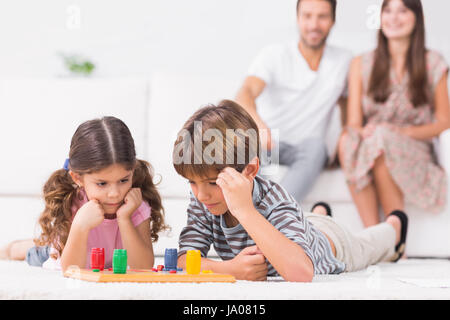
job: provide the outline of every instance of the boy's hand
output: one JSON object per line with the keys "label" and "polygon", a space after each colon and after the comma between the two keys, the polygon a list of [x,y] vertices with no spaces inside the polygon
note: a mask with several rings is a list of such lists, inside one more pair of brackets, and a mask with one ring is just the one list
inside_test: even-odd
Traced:
{"label": "boy's hand", "polygon": [[116,213],[117,215],[117,219],[129,219],[134,211],[140,206],[143,200],[142,201],[142,196],[141,189],[139,188],[132,188],[127,194],[124,199],[124,203],[120,206]]}
{"label": "boy's hand", "polygon": [[104,210],[102,206],[98,200],[92,199],[86,203],[81,207],[79,209],[76,214],[72,223],[72,226],[78,227],[88,231],[96,227],[102,223],[104,219]]}
{"label": "boy's hand", "polygon": [[229,261],[233,266],[231,272],[238,280],[265,281],[267,278],[268,267],[264,256],[261,252],[256,245],[245,248],[241,251],[236,257]]}
{"label": "boy's hand", "polygon": [[255,210],[252,198],[252,190],[253,184],[251,180],[231,167],[227,167],[220,172],[216,180],[216,183],[221,189],[229,211],[234,216],[239,220],[240,215],[251,210]]}

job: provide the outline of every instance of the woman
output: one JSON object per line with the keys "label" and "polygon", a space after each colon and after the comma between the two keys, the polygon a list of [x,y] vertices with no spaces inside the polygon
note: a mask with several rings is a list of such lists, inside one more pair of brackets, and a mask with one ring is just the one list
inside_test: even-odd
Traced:
{"label": "woman", "polygon": [[375,50],[354,59],[350,67],[348,112],[346,129],[339,142],[339,156],[352,196],[365,227],[379,223],[378,208],[380,203],[385,215],[395,210],[403,210],[405,202],[411,203],[426,210],[434,212],[440,211],[445,204],[447,185],[445,172],[437,165],[433,153],[431,139],[450,127],[450,110],[447,84],[448,66],[438,53],[425,49],[425,36],[423,10],[420,0],[385,0],[382,5],[381,26],[378,37],[378,45]]}

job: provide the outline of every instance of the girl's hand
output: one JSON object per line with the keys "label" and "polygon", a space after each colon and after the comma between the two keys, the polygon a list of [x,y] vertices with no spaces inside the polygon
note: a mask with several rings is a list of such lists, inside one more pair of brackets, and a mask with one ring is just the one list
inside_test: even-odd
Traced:
{"label": "girl's hand", "polygon": [[132,214],[141,204],[143,200],[142,201],[142,196],[141,189],[139,188],[132,188],[127,194],[124,199],[124,203],[120,206],[116,213],[117,217],[117,219],[130,219]]}
{"label": "girl's hand", "polygon": [[92,199],[79,208],[77,212],[73,221],[72,226],[74,226],[88,231],[96,227],[102,223],[104,219],[104,210],[98,200]]}
{"label": "girl's hand", "polygon": [[216,183],[221,189],[229,211],[234,216],[239,220],[239,216],[254,209],[252,197],[252,180],[248,178],[234,169],[229,167],[227,167],[220,172],[216,180]]}
{"label": "girl's hand", "polygon": [[268,268],[265,257],[256,245],[244,249],[235,257],[229,261],[231,268],[231,273],[239,280],[264,281],[267,279]]}

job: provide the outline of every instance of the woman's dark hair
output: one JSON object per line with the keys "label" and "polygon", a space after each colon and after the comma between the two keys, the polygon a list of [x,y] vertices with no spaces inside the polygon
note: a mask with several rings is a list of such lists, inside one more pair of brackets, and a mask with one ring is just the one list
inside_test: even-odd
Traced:
{"label": "woman's dark hair", "polygon": [[[115,164],[123,165],[126,170],[134,170],[132,186],[141,189],[143,200],[148,202],[151,208],[151,234],[153,242],[158,240],[158,232],[166,228],[164,221],[164,210],[162,205],[161,198],[153,181],[153,168],[147,161],[136,159],[135,145],[131,134],[124,122],[114,117],[103,117],[103,118],[86,121],[78,127],[72,138],[70,148],[68,169],[80,175],[96,172]],[[79,195],[80,190],[74,183],[68,171],[64,169],[59,169],[52,174],[43,187],[43,194],[45,202],[45,208],[39,219],[42,232],[39,238],[35,240],[37,245],[51,245],[61,254],[68,237],[72,221],[72,203]]]}
{"label": "woman's dark hair", "polygon": [[[425,31],[424,18],[422,5],[420,0],[402,0],[403,4],[409,9],[414,12],[416,19],[416,23],[410,39],[410,46],[407,52],[406,61],[406,67],[409,77],[409,82],[408,86],[410,98],[415,108],[429,102],[429,98],[427,90],[427,73],[426,62]],[[388,41],[381,28],[378,34],[378,44],[375,52],[374,61],[368,87],[368,94],[373,98],[376,103],[385,103],[390,94],[390,77],[391,59],[388,48]],[[382,6],[382,12],[388,4],[390,0],[384,0]]]}

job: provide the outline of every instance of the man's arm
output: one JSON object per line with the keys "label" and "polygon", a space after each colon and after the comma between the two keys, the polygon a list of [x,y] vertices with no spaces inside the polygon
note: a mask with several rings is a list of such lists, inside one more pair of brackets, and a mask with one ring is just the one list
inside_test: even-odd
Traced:
{"label": "man's arm", "polygon": [[[271,142],[269,128],[261,118],[257,112],[256,101],[258,97],[263,91],[266,86],[266,82],[257,77],[253,76],[248,76],[239,90],[236,97],[236,102],[242,106],[251,116],[256,123],[260,131],[267,130],[267,142],[261,141],[263,148],[266,144],[269,151],[271,148]],[[266,135],[261,135],[262,138]]]}

